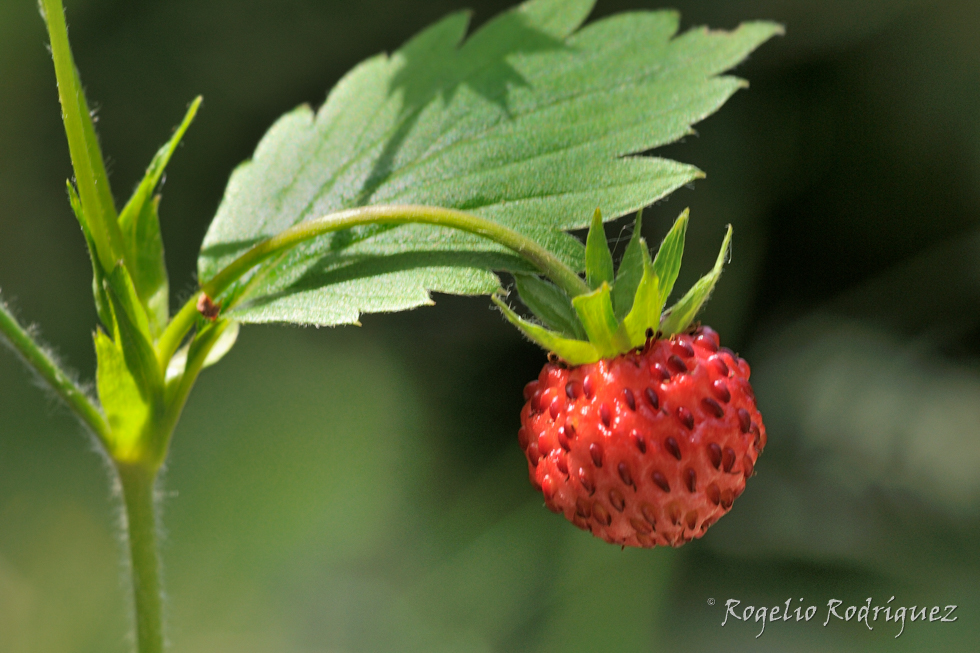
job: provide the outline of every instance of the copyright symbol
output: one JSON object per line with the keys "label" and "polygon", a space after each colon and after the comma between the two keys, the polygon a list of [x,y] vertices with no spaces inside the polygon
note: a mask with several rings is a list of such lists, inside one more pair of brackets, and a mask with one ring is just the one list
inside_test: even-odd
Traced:
{"label": "copyright symbol", "polygon": [[707,604],[712,606],[715,605],[715,599],[713,598],[708,598],[707,600]]}

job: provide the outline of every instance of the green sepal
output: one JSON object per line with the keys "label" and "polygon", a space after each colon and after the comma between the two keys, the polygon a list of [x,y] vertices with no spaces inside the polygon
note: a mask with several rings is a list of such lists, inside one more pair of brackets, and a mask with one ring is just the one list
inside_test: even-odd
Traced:
{"label": "green sepal", "polygon": [[195,116],[203,98],[197,97],[191,104],[183,120],[167,143],[155,154],[142,180],[119,215],[119,225],[134,268],[130,272],[138,295],[147,312],[151,334],[156,338],[166,326],[169,315],[169,287],[158,213],[159,195],[154,197],[153,193],[163,175],[165,168]]}
{"label": "green sepal", "polygon": [[129,458],[127,453],[137,446],[142,430],[149,419],[150,411],[149,403],[145,401],[136,381],[130,371],[121,347],[101,329],[96,330],[94,337],[97,360],[96,381],[100,401],[109,424],[112,438],[108,445],[114,458],[119,459]]}
{"label": "green sepal", "polygon": [[719,253],[714,266],[710,272],[697,281],[687,293],[672,307],[665,313],[661,325],[661,330],[668,335],[681,332],[688,328],[698,312],[711,293],[721,274],[723,266],[728,256],[732,234],[732,228],[729,224]]}
{"label": "green sepal", "polygon": [[661,307],[665,304],[670,295],[680,270],[683,253],[689,213],[689,209],[685,209],[676,220],[674,224],[664,239],[653,262],[653,268],[659,280],[661,296]]}
{"label": "green sepal", "polygon": [[612,257],[605,234],[600,208],[596,208],[587,237],[585,259],[586,281],[590,288],[597,289],[604,283],[612,285],[614,281],[614,269]]}
{"label": "green sepal", "polygon": [[490,298],[500,309],[509,322],[531,340],[546,350],[554,353],[567,363],[574,366],[599,361],[602,357],[593,344],[585,341],[566,338],[539,325],[534,324],[523,319],[510,309],[498,295],[494,294]]}
{"label": "green sepal", "polygon": [[631,310],[623,320],[623,325],[630,343],[634,348],[645,344],[647,337],[647,329],[658,330],[664,302],[660,286],[659,278],[656,273],[648,251],[644,245],[642,252],[642,262],[643,272],[642,277],[637,287]]}
{"label": "green sepal", "polygon": [[570,298],[565,292],[553,284],[534,275],[514,273],[515,284],[521,300],[544,324],[563,335],[584,340],[586,336],[583,328],[572,306]]}
{"label": "green sepal", "polygon": [[163,377],[152,345],[146,314],[138,299],[134,286],[124,265],[118,264],[104,282],[104,287],[111,306],[116,327],[115,341],[122,351],[126,365],[134,379],[144,401],[149,404],[162,403]]}
{"label": "green sepal", "polygon": [[590,341],[602,358],[611,358],[632,348],[624,328],[621,328],[613,309],[609,284],[604,282],[599,288],[591,293],[574,297],[572,303]]}
{"label": "green sepal", "polygon": [[637,214],[633,234],[620,262],[612,292],[612,300],[617,319],[623,319],[630,311],[633,305],[635,293],[644,273],[644,255],[646,251],[646,244],[641,236],[642,216],[642,208]]}
{"label": "green sepal", "polygon": [[103,285],[106,276],[97,253],[96,245],[93,239],[76,190],[70,181],[66,182],[70,205],[78,221],[86,241],[93,270],[92,288],[96,310],[100,321],[108,329],[114,331],[115,327],[112,318],[111,309]]}

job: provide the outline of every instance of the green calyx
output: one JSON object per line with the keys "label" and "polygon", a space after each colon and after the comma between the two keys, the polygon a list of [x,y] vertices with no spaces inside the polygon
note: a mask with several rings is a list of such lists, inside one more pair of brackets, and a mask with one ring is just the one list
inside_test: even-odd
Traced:
{"label": "green calyx", "polygon": [[641,212],[637,216],[634,233],[616,271],[604,232],[601,213],[596,208],[586,242],[585,273],[590,292],[571,297],[549,281],[535,275],[515,274],[516,288],[523,303],[542,323],[538,324],[521,318],[505,302],[499,293],[491,297],[508,320],[530,339],[573,366],[613,357],[645,345],[651,333],[659,332],[667,336],[687,330],[717,283],[729,251],[732,229],[729,225],[714,267],[669,309],[663,310],[679,273],[688,219],[688,209],[680,214],[653,259],[641,234]]}

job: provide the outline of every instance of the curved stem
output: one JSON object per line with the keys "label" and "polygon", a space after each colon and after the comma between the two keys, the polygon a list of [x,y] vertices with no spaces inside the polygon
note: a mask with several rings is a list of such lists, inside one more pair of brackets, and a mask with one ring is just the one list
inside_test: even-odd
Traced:
{"label": "curved stem", "polygon": [[[257,264],[269,257],[319,235],[352,227],[371,224],[400,224],[419,223],[452,228],[482,236],[510,249],[531,263],[572,297],[591,292],[585,282],[575,271],[533,240],[496,222],[457,210],[418,205],[378,205],[340,211],[315,219],[302,222],[256,244],[219,272],[202,286],[202,292],[213,299]],[[163,366],[193,325],[197,315],[196,305],[201,293],[197,293],[189,299],[170,323],[156,345]]]}
{"label": "curved stem", "polygon": [[156,504],[154,494],[156,470],[140,464],[117,463],[116,468],[120,481],[125,510],[127,539],[132,577],[133,595],[136,618],[137,649],[139,653],[163,653],[164,647],[162,605],[161,569],[157,546]]}
{"label": "curved stem", "polygon": [[83,390],[78,387],[50,356],[17,321],[2,300],[0,300],[0,335],[4,336],[11,346],[33,370],[37,372],[93,433],[97,435],[106,447],[110,440],[110,428],[101,412]]}
{"label": "curved stem", "polygon": [[452,228],[482,236],[506,247],[526,259],[573,297],[591,291],[578,274],[530,238],[495,222],[457,210],[418,205],[377,205],[345,210],[300,223],[255,245],[201,287],[211,297],[215,297],[246,272],[267,257],[304,241],[329,232],[369,224],[398,224],[419,223]]}
{"label": "curved stem", "polygon": [[198,291],[191,296],[172,319],[156,343],[156,351],[159,365],[165,374],[170,360],[179,347],[184,337],[193,325],[199,314],[196,307],[202,292]]}

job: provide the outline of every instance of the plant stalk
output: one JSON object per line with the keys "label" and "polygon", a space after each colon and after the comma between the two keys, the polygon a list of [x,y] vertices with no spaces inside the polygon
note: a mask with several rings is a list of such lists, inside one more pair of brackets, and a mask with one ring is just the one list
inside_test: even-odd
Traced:
{"label": "plant stalk", "polygon": [[101,441],[107,448],[110,441],[110,428],[100,410],[83,390],[66,374],[43,348],[33,339],[28,331],[21,326],[0,298],[0,336],[3,336],[17,354],[40,376],[77,416]]}
{"label": "plant stalk", "polygon": [[[571,297],[590,292],[590,289],[576,272],[532,239],[499,223],[457,210],[419,205],[376,205],[335,212],[322,217],[302,222],[256,244],[202,285],[202,292],[213,300],[234,282],[265,259],[305,241],[330,232],[370,224],[387,224],[392,225],[418,223],[452,228],[481,236],[506,247],[524,258],[560,287]],[[165,364],[192,326],[198,314],[195,307],[201,293],[195,293],[181,309],[161,336],[157,345],[158,358]]]}
{"label": "plant stalk", "polygon": [[129,270],[133,269],[130,254],[124,244],[115,209],[107,174],[89,110],[69,45],[65,16],[61,0],[40,0],[40,5],[48,30],[64,124],[74,173],[86,221],[97,251],[92,254],[98,257],[104,269],[112,270],[117,260],[125,259]]}
{"label": "plant stalk", "polygon": [[127,535],[136,621],[137,652],[142,653],[163,653],[164,647],[162,607],[161,569],[157,545],[156,505],[154,495],[157,470],[140,464],[117,463],[116,468],[120,481],[125,510],[125,531]]}

